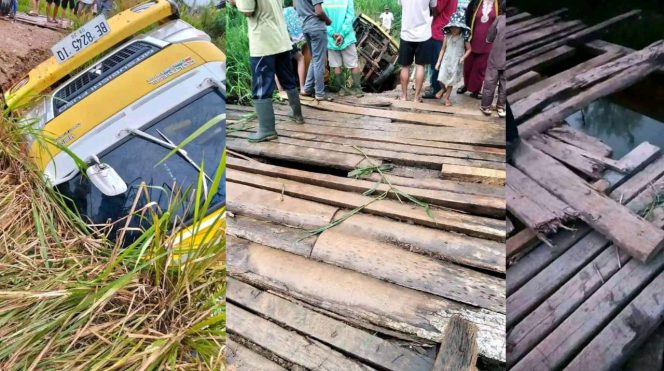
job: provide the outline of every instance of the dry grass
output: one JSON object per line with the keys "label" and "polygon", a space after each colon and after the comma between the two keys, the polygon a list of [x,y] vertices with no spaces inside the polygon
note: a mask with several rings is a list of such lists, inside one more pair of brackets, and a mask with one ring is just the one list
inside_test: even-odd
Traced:
{"label": "dry grass", "polygon": [[82,370],[223,369],[223,352],[225,333],[225,244],[222,237],[189,253],[187,260],[179,265],[173,265],[175,239],[167,231],[169,212],[148,214],[155,222],[155,227],[146,231],[138,241],[125,250],[113,245],[100,233],[89,230],[77,216],[63,206],[62,200],[50,189],[26,159],[23,133],[0,116],[0,345],[0,370],[50,370],[57,369]]}

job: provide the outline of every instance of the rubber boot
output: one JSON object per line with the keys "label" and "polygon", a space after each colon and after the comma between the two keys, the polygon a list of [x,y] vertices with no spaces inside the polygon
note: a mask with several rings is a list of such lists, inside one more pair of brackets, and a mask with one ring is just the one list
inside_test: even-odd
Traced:
{"label": "rubber boot", "polygon": [[304,124],[304,118],[302,114],[301,106],[298,89],[293,89],[286,92],[288,97],[288,101],[292,111],[288,115],[288,117],[298,124]]}
{"label": "rubber boot", "polygon": [[275,129],[275,117],[272,100],[268,98],[269,99],[258,99],[254,100],[254,105],[258,120],[258,128],[257,132],[248,136],[248,141],[254,143],[277,139],[277,133]]}
{"label": "rubber boot", "polygon": [[362,97],[365,95],[364,94],[361,87],[361,74],[359,73],[353,73],[352,78],[353,76],[353,85],[351,88],[352,93],[357,97]]}
{"label": "rubber boot", "polygon": [[347,95],[351,95],[343,80],[342,74],[335,74],[335,83],[339,88],[338,95],[342,97]]}

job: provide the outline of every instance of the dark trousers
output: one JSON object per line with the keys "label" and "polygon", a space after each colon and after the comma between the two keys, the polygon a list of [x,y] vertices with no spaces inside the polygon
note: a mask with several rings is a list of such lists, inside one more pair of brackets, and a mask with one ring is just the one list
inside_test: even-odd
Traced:
{"label": "dark trousers", "polygon": [[267,99],[272,97],[276,85],[275,80],[275,74],[285,91],[287,91],[298,88],[298,82],[296,73],[293,62],[291,51],[287,51],[279,54],[259,57],[251,57],[252,85],[252,95],[253,99]]}
{"label": "dark trousers", "polygon": [[494,99],[496,88],[498,89],[497,107],[505,107],[506,99],[506,79],[505,70],[499,70],[489,66],[486,70],[483,87],[481,106],[485,108],[490,107]]}
{"label": "dark trousers", "polygon": [[432,39],[430,43],[432,48],[432,57],[430,65],[431,73],[430,80],[431,92],[434,94],[441,89],[440,81],[439,83],[438,78],[439,70],[435,69],[440,52],[442,48],[443,42],[438,40]]}

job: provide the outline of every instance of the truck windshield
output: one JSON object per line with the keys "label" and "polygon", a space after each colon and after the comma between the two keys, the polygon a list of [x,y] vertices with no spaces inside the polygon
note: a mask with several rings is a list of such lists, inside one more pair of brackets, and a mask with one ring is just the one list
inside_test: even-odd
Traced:
{"label": "truck windshield", "polygon": [[[128,185],[128,191],[121,195],[111,197],[103,195],[82,173],[55,188],[66,197],[87,222],[98,225],[115,222],[126,217],[133,210],[140,210],[151,202],[157,203],[152,209],[166,211],[175,199],[179,198],[185,200],[177,210],[171,210],[181,222],[185,222],[193,216],[193,203],[199,176],[198,170],[182,156],[175,154],[163,163],[157,165],[171,150],[141,137],[132,135],[114,147],[98,155],[101,162],[111,165]],[[207,122],[226,110],[223,95],[216,91],[210,91],[165,117],[142,128],[141,131],[158,138],[165,136],[176,144],[180,143]],[[225,145],[225,126],[221,123],[214,126],[184,147],[187,157],[203,168],[208,178],[213,178],[222,156]],[[134,241],[152,222],[150,217],[146,218],[132,217],[123,242],[126,245]],[[221,181],[218,191],[211,198],[210,211],[225,205],[225,181]],[[113,225],[109,237],[115,241],[119,229],[125,227],[125,220]],[[142,182],[147,185],[138,197],[138,203],[134,206]]]}

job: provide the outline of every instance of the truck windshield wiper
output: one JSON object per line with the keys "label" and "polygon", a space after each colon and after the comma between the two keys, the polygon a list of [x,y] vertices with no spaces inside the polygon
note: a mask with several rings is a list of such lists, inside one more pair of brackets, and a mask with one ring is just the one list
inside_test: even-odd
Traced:
{"label": "truck windshield wiper", "polygon": [[[185,150],[177,147],[178,146],[162,133],[158,129],[157,132],[165,139],[163,140],[158,138],[143,131],[136,129],[126,129],[129,133],[136,136],[146,140],[150,141],[163,147],[172,150],[176,149],[176,151],[180,156],[200,173],[202,172],[202,170],[195,161],[191,159]],[[203,184],[204,198],[207,199],[208,189],[207,180],[212,184],[212,180],[207,174],[203,173],[205,179],[203,179]]]}

